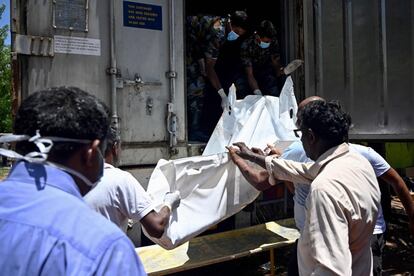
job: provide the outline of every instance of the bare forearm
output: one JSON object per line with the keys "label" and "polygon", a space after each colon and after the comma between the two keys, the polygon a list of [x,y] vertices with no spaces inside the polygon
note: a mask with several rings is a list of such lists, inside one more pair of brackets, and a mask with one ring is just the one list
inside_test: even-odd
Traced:
{"label": "bare forearm", "polygon": [[264,155],[259,154],[255,153],[251,153],[248,155],[243,156],[250,161],[260,166],[265,169],[266,169],[266,165],[265,160],[266,156]]}
{"label": "bare forearm", "polygon": [[391,185],[393,189],[399,198],[405,209],[408,215],[414,215],[414,203],[411,198],[411,196],[406,186],[404,181],[398,174],[395,170],[391,168],[391,169],[382,176],[381,177],[386,182]]}
{"label": "bare forearm", "polygon": [[269,175],[267,171],[262,169],[259,169],[255,168],[246,162],[245,160],[240,158],[235,161],[235,163],[239,168],[242,174],[250,184],[258,190],[263,191],[271,187],[271,185],[269,182]]}
{"label": "bare forearm", "polygon": [[272,57],[272,65],[276,74],[276,76],[280,76],[282,73],[282,69],[281,71],[282,67],[280,61],[280,57],[278,56],[274,57]]}
{"label": "bare forearm", "polygon": [[214,68],[215,64],[215,61],[208,59],[206,65],[206,71],[207,77],[213,87],[217,90],[221,89],[222,87],[220,81]]}
{"label": "bare forearm", "polygon": [[171,213],[170,209],[166,206],[163,206],[159,212],[158,213],[162,219],[161,220],[160,225],[163,229],[168,224]]}
{"label": "bare forearm", "polygon": [[246,67],[246,69],[245,69],[248,82],[248,83],[250,87],[253,91],[260,88],[259,87],[258,84],[254,76],[252,67]]}
{"label": "bare forearm", "polygon": [[213,70],[207,70],[207,76],[211,84],[215,89],[216,90],[218,90],[222,88],[221,84],[215,71]]}
{"label": "bare forearm", "polygon": [[409,216],[414,218],[414,203],[408,190],[406,187],[406,186],[399,185],[397,186],[393,186],[393,188],[400,200],[404,207],[406,211]]}
{"label": "bare forearm", "polygon": [[400,200],[403,205],[408,216],[409,222],[409,226],[411,234],[414,238],[414,203],[408,190],[404,183],[404,186],[400,185],[396,186],[397,187],[393,186],[393,188]]}
{"label": "bare forearm", "polygon": [[408,216],[410,225],[411,233],[414,237],[414,203],[408,190],[403,179],[399,175],[392,167],[380,177],[387,183],[390,184],[402,203]]}
{"label": "bare forearm", "polygon": [[253,91],[257,89],[259,89],[258,83],[257,83],[256,79],[252,76],[248,78],[248,82],[250,87]]}
{"label": "bare forearm", "polygon": [[143,218],[140,221],[150,236],[157,238],[160,238],[164,232],[165,228],[168,224],[170,215],[170,210],[168,207],[164,206],[158,213],[154,211],[152,211]]}

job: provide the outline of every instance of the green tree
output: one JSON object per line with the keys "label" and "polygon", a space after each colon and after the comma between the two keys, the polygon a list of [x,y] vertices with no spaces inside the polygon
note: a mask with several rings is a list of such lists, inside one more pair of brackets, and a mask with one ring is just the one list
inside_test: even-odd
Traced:
{"label": "green tree", "polygon": [[[11,132],[12,125],[11,110],[11,66],[10,49],[10,45],[5,45],[5,40],[8,34],[9,28],[7,24],[4,26],[0,26],[0,132]],[[0,18],[1,18],[6,7],[4,3],[0,7]]]}

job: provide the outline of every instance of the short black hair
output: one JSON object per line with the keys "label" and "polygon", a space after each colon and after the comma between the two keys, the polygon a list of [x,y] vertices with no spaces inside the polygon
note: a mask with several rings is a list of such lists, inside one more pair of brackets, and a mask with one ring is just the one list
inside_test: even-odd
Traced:
{"label": "short black hair", "polygon": [[344,142],[348,142],[348,132],[351,125],[351,116],[343,110],[338,102],[333,101],[329,102],[321,101],[312,101],[304,106],[298,113],[298,118],[300,122],[300,128],[303,129],[310,128],[313,132],[332,146],[338,145]]}
{"label": "short black hair", "polygon": [[[88,140],[92,141],[98,139],[102,141],[102,146],[108,135],[109,121],[109,111],[105,104],[94,96],[76,87],[55,87],[49,89],[36,92],[27,97],[22,103],[18,110],[14,124],[14,133],[34,136],[38,129],[41,136],[49,136],[78,139]],[[85,145],[80,143],[70,142],[55,142],[49,154],[56,160],[65,161],[80,148]],[[38,150],[33,143],[25,142],[21,142],[16,145],[16,150],[22,154]]]}
{"label": "short black hair", "polygon": [[271,39],[275,39],[277,34],[276,30],[272,22],[268,20],[263,20],[259,25],[256,31],[259,36],[262,37],[266,37]]}
{"label": "short black hair", "polygon": [[230,21],[232,25],[240,27],[247,31],[249,26],[247,13],[244,11],[234,11],[230,16]]}

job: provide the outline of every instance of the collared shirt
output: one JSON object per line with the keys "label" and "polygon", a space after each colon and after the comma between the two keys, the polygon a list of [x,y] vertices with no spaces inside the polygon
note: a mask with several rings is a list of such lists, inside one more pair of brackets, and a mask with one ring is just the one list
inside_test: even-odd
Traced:
{"label": "collared shirt", "polygon": [[[306,217],[305,205],[306,199],[309,193],[310,185],[305,183],[298,183],[293,183],[294,187],[294,194],[293,198],[294,202],[294,217],[296,225],[300,232],[302,232],[305,223]],[[295,141],[284,150],[281,156],[282,159],[290,160],[298,162],[304,162],[313,163],[313,161],[307,157],[302,145],[302,141]]]}
{"label": "collared shirt", "polygon": [[70,175],[56,168],[45,165],[20,162],[15,165],[7,179],[0,183],[0,269],[2,275],[146,275],[130,241],[116,226],[89,208],[83,200],[75,183]]}
{"label": "collared shirt", "polygon": [[128,225],[128,219],[139,221],[154,209],[152,201],[140,184],[130,173],[116,168],[109,164],[105,164],[104,174],[97,186],[92,189],[84,198],[87,204],[93,209],[100,213],[120,227],[125,233]]}
{"label": "collared shirt", "polygon": [[[373,168],[376,176],[378,178],[388,171],[391,167],[384,158],[380,155],[374,150],[372,148],[356,144],[350,144],[350,151],[356,152],[360,154],[367,159]],[[374,229],[373,234],[381,234],[385,232],[386,228],[386,224],[383,215],[381,204],[380,206],[377,221]]]}
{"label": "collared shirt", "polygon": [[[390,166],[383,157],[379,155],[376,151],[369,147],[350,143],[349,145],[350,151],[359,153],[360,154],[367,159],[373,168],[376,176],[380,177],[390,169]],[[305,204],[310,188],[309,184],[299,183],[294,183],[295,188],[294,201],[294,216],[296,225],[301,232],[305,223],[306,216],[305,212]],[[314,162],[307,157],[300,141],[295,141],[287,148],[285,150],[281,156],[281,158],[299,162]],[[373,233],[376,234],[381,234],[385,232],[386,226],[381,207],[379,210],[377,221]]]}
{"label": "collared shirt", "polygon": [[322,155],[312,164],[306,164],[269,157],[265,159],[268,172],[278,179],[294,182],[311,183],[309,195],[306,202],[306,222],[298,244],[298,259],[299,271],[301,275],[372,275],[372,256],[370,248],[370,241],[377,217],[380,204],[380,193],[376,177],[372,167],[367,160],[359,154],[349,151],[349,145],[345,143],[330,149]]}

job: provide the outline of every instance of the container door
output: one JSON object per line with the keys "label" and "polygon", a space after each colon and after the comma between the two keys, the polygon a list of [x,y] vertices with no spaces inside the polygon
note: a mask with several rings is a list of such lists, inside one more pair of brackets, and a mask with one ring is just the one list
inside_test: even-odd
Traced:
{"label": "container door", "polygon": [[357,1],[353,0],[341,1],[328,1],[315,0],[303,2],[304,30],[304,40],[306,91],[308,96],[313,95],[319,95],[329,100],[338,99],[351,114],[354,126],[350,134],[350,138],[361,139],[379,139],[383,140],[404,139],[414,139],[414,114],[412,110],[414,103],[414,68],[413,64],[414,52],[414,1],[408,0],[395,1],[375,0]]}
{"label": "container door", "polygon": [[[113,106],[112,97],[116,85],[116,105],[124,151],[121,158],[121,165],[153,165],[161,158],[175,158],[186,155],[185,102],[184,94],[183,27],[183,0],[152,0],[148,1],[82,0],[32,1],[13,0],[11,12],[12,19],[13,73],[14,71],[13,88],[16,99],[22,99],[35,91],[54,86],[76,86],[95,95],[107,103],[109,107]],[[112,82],[112,73],[116,75],[116,79]],[[112,65],[115,56],[116,66]]]}
{"label": "container door", "polygon": [[[122,165],[154,164],[161,158],[172,158],[185,155],[186,147],[180,147],[185,139],[185,102],[184,98],[183,23],[183,1],[151,0],[152,1],[116,1],[116,30],[115,34],[116,40],[115,47],[118,73],[117,74],[118,85],[117,93],[123,150],[122,155]],[[175,138],[171,138],[175,131]]]}

